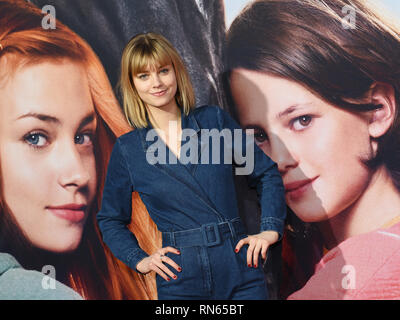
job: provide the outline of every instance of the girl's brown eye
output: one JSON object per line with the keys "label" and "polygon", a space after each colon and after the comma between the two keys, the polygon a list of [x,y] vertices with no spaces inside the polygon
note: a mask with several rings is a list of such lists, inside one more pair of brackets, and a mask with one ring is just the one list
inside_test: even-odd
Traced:
{"label": "girl's brown eye", "polygon": [[299,123],[304,126],[305,126],[309,124],[311,120],[311,117],[309,116],[302,116],[301,118],[300,116]]}
{"label": "girl's brown eye", "polygon": [[267,136],[265,132],[263,131],[255,131],[254,133],[254,137],[257,142],[261,143],[267,140]]}
{"label": "girl's brown eye", "polygon": [[292,122],[292,126],[294,130],[299,131],[303,130],[309,126],[312,120],[312,116],[308,115],[304,115],[294,119]]}

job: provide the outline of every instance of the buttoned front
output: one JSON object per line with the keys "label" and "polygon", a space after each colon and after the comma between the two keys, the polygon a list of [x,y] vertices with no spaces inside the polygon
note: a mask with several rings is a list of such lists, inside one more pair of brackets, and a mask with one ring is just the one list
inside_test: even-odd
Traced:
{"label": "buttoned front", "polygon": [[[164,143],[167,153],[167,163],[149,163],[149,155],[157,155],[154,149],[163,145],[162,140],[150,140],[148,134],[152,127],[136,129],[118,138],[112,152],[105,183],[101,208],[97,218],[104,242],[108,245],[115,256],[136,270],[136,264],[147,255],[139,246],[135,237],[126,226],[131,221],[131,197],[133,190],[138,192],[150,215],[160,231],[164,233],[195,229],[207,224],[218,224],[238,218],[238,212],[234,180],[236,163],[224,163],[224,146],[222,142],[219,148],[213,145],[214,141],[202,139],[204,129],[229,130],[234,138],[234,130],[241,128],[227,113],[218,107],[204,106],[195,109],[187,116],[182,113],[181,121],[182,129],[189,133],[182,141],[179,161]],[[254,168],[248,176],[249,185],[257,189],[261,207],[261,231],[274,230],[282,235],[285,216],[286,216],[283,184],[275,163],[260,150],[251,139],[254,147]],[[241,137],[241,150],[236,150],[238,145],[233,143],[231,150],[234,153],[246,149],[246,135],[242,130]],[[219,161],[215,161],[215,151],[220,151]],[[182,163],[187,158],[191,160],[189,163]],[[184,152],[192,152],[188,158]]]}

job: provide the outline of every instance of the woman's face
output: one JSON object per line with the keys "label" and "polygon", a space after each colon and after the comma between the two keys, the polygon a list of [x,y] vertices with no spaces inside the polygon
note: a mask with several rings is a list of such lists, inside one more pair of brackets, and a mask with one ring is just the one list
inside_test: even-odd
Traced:
{"label": "woman's face", "polygon": [[96,188],[96,172],[92,138],[95,134],[96,124],[94,109],[84,68],[80,65],[69,61],[58,63],[46,62],[20,68],[0,88],[0,152],[1,176],[4,188],[4,199],[17,223],[31,243],[37,247],[54,252],[64,252],[76,249],[80,242],[89,207],[94,197]]}
{"label": "woman's face", "polygon": [[367,185],[370,178],[370,173],[361,160],[371,156],[371,147],[367,119],[331,105],[317,97],[304,87],[294,82],[267,74],[241,69],[233,70],[231,78],[231,87],[242,128],[254,128],[256,142],[264,152],[276,162],[283,179],[287,204],[301,220],[308,222],[322,221],[336,215],[355,203]]}
{"label": "woman's face", "polygon": [[171,103],[175,103],[175,97],[177,90],[177,83],[175,73],[173,66],[171,64],[163,66],[157,65],[153,66],[149,66],[146,70],[133,76],[133,83],[140,97],[147,106],[161,108],[171,104]]}

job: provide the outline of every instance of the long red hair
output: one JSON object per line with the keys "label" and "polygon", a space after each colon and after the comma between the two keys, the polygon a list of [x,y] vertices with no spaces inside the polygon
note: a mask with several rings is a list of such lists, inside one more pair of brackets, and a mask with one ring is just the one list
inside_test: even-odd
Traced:
{"label": "long red hair", "polygon": [[[140,275],[114,257],[103,241],[97,225],[96,214],[99,210],[109,157],[116,138],[132,129],[128,124],[115,97],[107,76],[99,59],[88,44],[67,27],[58,21],[54,30],[43,30],[41,23],[44,16],[41,10],[22,0],[0,0],[0,62],[7,70],[0,70],[0,79],[14,72],[18,66],[39,63],[45,61],[56,61],[68,59],[74,62],[81,63],[87,72],[92,98],[97,116],[98,127],[95,142],[95,151],[98,182],[97,196],[91,207],[91,214],[86,224],[81,244],[76,251],[71,254],[53,256],[52,260],[56,267],[58,279],[71,287],[86,299],[155,299],[157,295],[154,275]],[[43,259],[51,257],[51,253],[43,252],[31,245],[18,226],[4,199],[2,186],[5,182],[0,177],[0,241],[0,250],[12,253],[26,269],[38,269],[45,264]],[[132,222],[128,227],[136,236],[142,248],[150,253],[161,245],[161,237],[137,193],[132,194]]]}

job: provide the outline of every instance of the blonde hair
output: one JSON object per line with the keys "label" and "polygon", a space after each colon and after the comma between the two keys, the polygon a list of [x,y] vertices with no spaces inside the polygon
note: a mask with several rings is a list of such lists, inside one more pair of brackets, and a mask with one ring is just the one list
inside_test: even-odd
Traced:
{"label": "blonde hair", "polygon": [[186,115],[194,108],[195,102],[194,92],[189,75],[179,54],[169,41],[161,35],[153,33],[147,33],[134,36],[127,44],[123,52],[121,64],[121,74],[119,84],[123,100],[123,109],[129,124],[134,127],[141,128],[148,126],[147,112],[145,104],[139,96],[133,82],[133,76],[146,70],[149,65],[158,65],[162,66],[172,64],[176,75],[177,83],[177,92],[175,98],[178,105]]}

